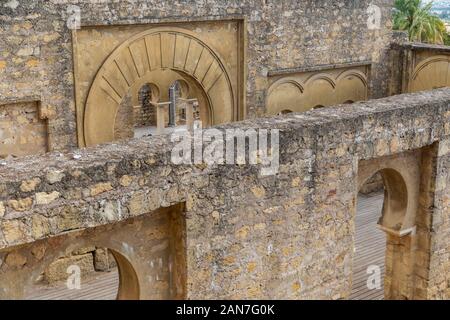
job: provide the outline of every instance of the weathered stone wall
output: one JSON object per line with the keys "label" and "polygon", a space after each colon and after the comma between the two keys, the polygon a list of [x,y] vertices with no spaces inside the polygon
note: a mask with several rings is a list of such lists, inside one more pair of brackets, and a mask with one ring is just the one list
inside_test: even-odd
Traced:
{"label": "weathered stone wall", "polygon": [[[87,246],[93,240],[124,255],[134,266],[143,288],[151,288],[146,279],[156,273],[146,262],[150,248],[145,240],[168,236],[151,229],[159,208],[176,208],[178,222],[172,223],[182,238],[172,242],[176,258],[174,264],[179,284],[169,296],[193,298],[241,298],[338,299],[347,297],[351,289],[355,205],[358,188],[359,164],[363,161],[401,154],[411,150],[429,150],[421,162],[420,213],[417,220],[421,240],[414,263],[420,266],[415,285],[417,292],[409,297],[449,298],[450,212],[450,89],[400,96],[279,117],[245,121],[223,127],[280,129],[280,169],[278,175],[261,177],[258,166],[240,166],[172,165],[170,156],[173,145],[167,136],[145,138],[78,151],[79,157],[55,154],[7,162],[0,170],[0,297],[19,297],[32,269],[66,248],[67,244]],[[141,298],[168,297],[147,289],[141,291]]]}
{"label": "weathered stone wall", "polygon": [[42,154],[47,152],[49,143],[48,139],[47,124],[46,119],[43,119],[40,110],[39,103],[35,101],[31,102],[13,103],[0,105],[0,158],[15,157],[19,157],[32,154]]}
{"label": "weathered stone wall", "polygon": [[135,126],[139,127],[152,126],[157,126],[156,115],[156,110],[155,106],[151,104],[152,100],[152,93],[151,89],[149,85],[144,85],[139,92],[139,108],[135,106]]}
{"label": "weathered stone wall", "polygon": [[[391,16],[392,0],[347,0],[333,1],[301,0],[266,1],[258,0],[236,1],[188,1],[126,0],[104,1],[55,0],[48,1],[40,0],[35,1],[16,1],[2,2],[0,9],[0,40],[0,102],[7,98],[13,100],[25,100],[38,98],[46,112],[53,115],[49,122],[50,150],[61,150],[77,146],[72,48],[72,38],[66,22],[75,11],[68,11],[69,5],[75,4],[81,9],[81,26],[125,25],[213,20],[246,19],[244,33],[246,37],[244,62],[247,68],[247,78],[241,82],[246,89],[248,118],[253,118],[265,113],[268,71],[372,60],[371,75],[371,97],[386,96],[389,70],[385,59],[391,36]],[[367,9],[370,4],[378,5],[382,10],[380,29],[369,30]]]}
{"label": "weathered stone wall", "polygon": [[406,61],[407,57],[405,55],[404,45],[409,42],[408,37],[408,33],[403,31],[394,31],[389,55],[387,60],[390,65],[390,74],[389,95],[394,95],[404,93],[402,87],[404,74],[404,70],[406,67]]}
{"label": "weathered stone wall", "polygon": [[130,95],[126,95],[119,107],[116,117],[116,120],[114,128],[114,133],[117,140],[124,140],[134,138],[135,118],[136,118],[135,111],[132,104],[132,100]]}

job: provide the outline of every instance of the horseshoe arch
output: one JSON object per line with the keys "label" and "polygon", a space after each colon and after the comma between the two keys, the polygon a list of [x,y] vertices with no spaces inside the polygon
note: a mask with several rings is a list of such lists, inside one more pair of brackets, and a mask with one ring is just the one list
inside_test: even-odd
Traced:
{"label": "horseshoe arch", "polygon": [[134,84],[144,81],[147,75],[153,71],[158,70],[170,69],[194,81],[196,86],[200,86],[207,99],[212,124],[231,122],[237,120],[237,110],[229,74],[219,55],[191,32],[180,28],[156,28],[139,33],[123,43],[113,51],[100,68],[95,77],[89,92],[85,105],[82,131],[84,135],[84,146],[91,146],[102,143],[113,141],[116,114],[122,101]]}

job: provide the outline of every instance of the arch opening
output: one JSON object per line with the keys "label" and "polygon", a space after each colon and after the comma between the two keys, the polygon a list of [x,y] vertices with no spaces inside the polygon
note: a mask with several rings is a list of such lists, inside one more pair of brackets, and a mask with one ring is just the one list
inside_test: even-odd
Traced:
{"label": "arch opening", "polygon": [[[191,32],[183,29],[173,28],[169,30],[162,28],[157,28],[140,33],[121,44],[105,61],[96,76],[89,91],[83,113],[83,127],[84,145],[89,146],[116,140],[130,135],[130,130],[118,130],[128,132],[117,135],[118,127],[127,127],[129,123],[121,122],[120,109],[130,104],[136,105],[137,92],[144,83],[151,82],[159,86],[160,98],[156,108],[159,114],[158,133],[165,128],[165,120],[162,116],[167,113],[169,104],[168,89],[174,80],[180,80],[182,96],[187,92],[188,101],[194,98],[198,99],[200,117],[205,126],[230,122],[238,120],[237,105],[228,70],[216,52],[199,39]],[[188,92],[184,83],[188,83]]]}
{"label": "arch opening", "polygon": [[405,232],[405,224],[408,225],[408,205],[410,198],[405,177],[397,170],[390,168],[383,168],[365,177],[360,185],[357,201],[357,207],[355,219],[355,245],[354,249],[351,299],[356,300],[405,299],[409,296],[412,262],[411,258],[412,242],[411,232]]}
{"label": "arch opening", "polygon": [[[169,89],[169,93],[171,104],[173,107],[174,120],[173,126],[182,129],[188,129],[187,126],[189,121],[202,121],[202,124],[210,123],[207,119],[208,117],[205,112],[200,112],[200,107],[199,100],[195,92],[191,94],[189,84],[184,80],[179,79],[172,84]],[[170,109],[169,111],[169,119],[170,117]],[[188,124],[192,126],[192,123]]]}
{"label": "arch opening", "polygon": [[112,254],[116,261],[119,274],[119,283],[117,296],[117,300],[139,300],[140,296],[140,290],[138,278],[136,273],[133,267],[127,258],[118,252],[113,250],[110,250]]}
{"label": "arch opening", "polygon": [[201,121],[203,126],[207,127],[212,124],[213,111],[207,95],[200,84],[194,79],[178,71],[167,69],[152,71],[131,87],[119,107],[114,123],[114,140],[123,140],[167,133],[174,131],[185,130],[192,128],[195,121]]}
{"label": "arch opening", "polygon": [[137,300],[140,296],[138,277],[132,265],[127,258],[118,252],[112,249],[89,246],[70,251],[64,255],[59,256],[43,267],[38,276],[33,279],[30,287],[26,288],[26,298],[30,300],[121,300]]}

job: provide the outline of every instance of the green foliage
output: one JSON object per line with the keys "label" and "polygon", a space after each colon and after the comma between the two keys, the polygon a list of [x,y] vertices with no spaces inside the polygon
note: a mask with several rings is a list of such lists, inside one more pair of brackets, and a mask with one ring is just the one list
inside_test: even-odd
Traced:
{"label": "green foliage", "polygon": [[448,46],[450,46],[450,34],[446,33],[445,32],[444,39],[444,44]]}
{"label": "green foliage", "polygon": [[394,29],[408,31],[410,41],[423,42],[435,44],[443,44],[450,40],[446,30],[444,22],[437,16],[432,14],[431,10],[434,3],[430,2],[425,4],[420,0],[395,0],[394,25]]}

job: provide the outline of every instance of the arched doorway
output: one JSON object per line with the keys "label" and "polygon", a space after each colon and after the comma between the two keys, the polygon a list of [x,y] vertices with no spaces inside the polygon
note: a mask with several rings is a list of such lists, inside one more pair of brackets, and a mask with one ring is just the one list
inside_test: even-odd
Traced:
{"label": "arched doorway", "polygon": [[88,246],[76,249],[63,256],[59,256],[44,267],[37,278],[32,280],[32,285],[27,288],[26,299],[34,300],[138,300],[140,296],[140,289],[137,275],[133,267],[127,258],[123,255],[115,250],[104,248],[97,248]]}
{"label": "arched doorway", "polygon": [[199,102],[200,107],[208,124],[219,124],[238,120],[238,113],[233,91],[228,72],[218,55],[209,47],[192,33],[185,30],[174,28],[168,30],[161,28],[143,32],[135,36],[118,47],[108,58],[104,63],[97,74],[89,92],[83,114],[82,130],[84,145],[89,146],[114,140],[117,115],[119,109],[126,99],[135,99],[133,105],[137,105],[137,93],[145,83],[153,83],[161,90],[160,102],[169,102],[162,96],[167,91],[162,89],[162,82],[172,80],[176,77],[188,83]]}
{"label": "arched doorway", "polygon": [[[386,262],[388,263],[386,255],[386,245],[389,245],[389,234],[385,233],[386,230],[399,231],[402,227],[406,214],[408,198],[408,194],[406,184],[402,177],[397,171],[390,169],[384,169],[377,172],[364,183],[358,195],[357,208],[355,219],[355,246],[353,264],[353,280],[352,293],[349,299],[358,300],[379,300],[385,298],[385,289],[390,290],[385,285]],[[367,185],[372,185],[375,177],[382,176],[382,185],[378,189]],[[365,189],[369,189],[370,193],[364,192],[360,192]]]}
{"label": "arched doorway", "polygon": [[358,191],[371,188],[365,188],[365,183],[378,180],[373,176],[381,176],[383,184],[382,190],[373,189],[374,193],[367,195],[359,194],[357,198],[357,210],[355,218],[355,249],[353,262],[352,289],[351,299],[411,299],[414,295],[414,283],[415,271],[414,250],[416,223],[419,205],[420,173],[420,155],[414,154],[406,154],[401,156],[384,158],[360,162],[358,181]]}

